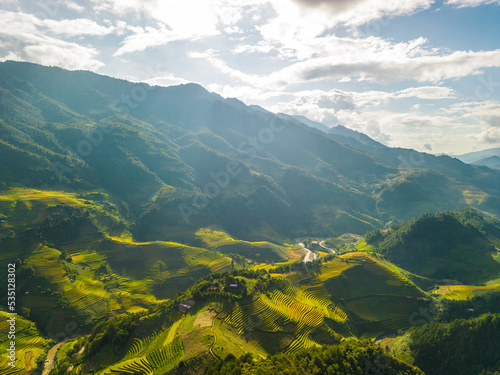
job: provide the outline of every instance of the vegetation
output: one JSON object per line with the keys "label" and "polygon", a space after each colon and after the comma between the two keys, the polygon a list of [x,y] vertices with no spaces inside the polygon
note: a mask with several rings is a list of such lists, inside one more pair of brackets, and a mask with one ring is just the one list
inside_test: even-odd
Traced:
{"label": "vegetation", "polygon": [[402,375],[423,374],[419,369],[398,360],[384,353],[382,349],[368,342],[359,342],[348,341],[336,346],[326,346],[299,352],[292,356],[280,354],[269,357],[265,359],[256,360],[249,354],[237,358],[232,355],[228,355],[222,360],[218,360],[206,366],[204,375],[229,374],[233,375],[256,374],[298,374],[324,374],[367,375],[384,373]]}
{"label": "vegetation", "polygon": [[[421,154],[423,169],[407,169],[401,162],[412,150],[389,149],[357,135],[358,143],[349,141],[349,130],[343,129],[341,144],[330,134],[314,131],[291,120],[212,94],[195,84],[168,87],[151,87],[80,71],[73,72],[26,63],[0,62],[0,234],[2,263],[16,263],[16,301],[19,365],[14,369],[6,367],[6,340],[0,342],[0,369],[1,373],[39,373],[50,346],[56,358],[52,374],[180,374],[192,371],[211,373],[374,373],[417,374],[421,371],[384,353],[385,349],[363,340],[409,330],[414,314],[438,299],[443,312],[427,331],[413,328],[393,341],[404,338],[409,360],[429,373],[430,363],[438,357],[442,372],[447,364],[472,373],[487,374],[498,370],[498,358],[489,347],[485,353],[467,352],[467,343],[497,345],[498,316],[496,295],[479,295],[497,290],[500,271],[500,223],[491,216],[498,213],[499,172],[460,163],[454,159]],[[143,101],[119,111],[115,99],[127,97],[139,87],[148,92]],[[320,257],[305,264],[297,236]],[[0,311],[0,332],[7,330],[6,313]],[[479,207],[485,216],[472,209],[434,213],[466,206]],[[262,133],[271,130],[273,141],[260,142]],[[6,306],[8,296],[0,294],[0,306]],[[5,280],[7,268],[0,268],[0,277]],[[452,341],[459,342],[452,354]],[[249,147],[253,138],[260,144]]]}
{"label": "vegetation", "polygon": [[462,209],[457,211],[444,212],[433,215],[429,214],[424,215],[399,225],[393,229],[383,232],[369,232],[365,238],[367,242],[371,244],[376,252],[385,256],[391,261],[405,269],[417,274],[435,279],[455,279],[467,284],[485,282],[496,277],[500,271],[500,264],[491,256],[497,253],[495,245],[500,237],[500,226],[497,221],[485,219],[481,214],[472,209]]}
{"label": "vegetation", "polygon": [[500,343],[500,314],[486,314],[479,317],[466,320],[461,319],[455,320],[450,323],[431,323],[424,329],[417,329],[411,333],[412,339],[410,346],[414,360],[414,364],[427,373],[442,375],[453,373],[458,375],[475,374],[480,375],[498,373],[500,366],[500,354],[498,350]]}

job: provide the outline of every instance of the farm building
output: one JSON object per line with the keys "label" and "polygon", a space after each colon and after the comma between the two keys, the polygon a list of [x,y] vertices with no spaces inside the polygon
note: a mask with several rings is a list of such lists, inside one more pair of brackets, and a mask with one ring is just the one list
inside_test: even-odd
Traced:
{"label": "farm building", "polygon": [[178,306],[179,310],[183,313],[187,313],[191,308],[191,307],[195,305],[196,301],[192,299],[188,299],[179,303]]}

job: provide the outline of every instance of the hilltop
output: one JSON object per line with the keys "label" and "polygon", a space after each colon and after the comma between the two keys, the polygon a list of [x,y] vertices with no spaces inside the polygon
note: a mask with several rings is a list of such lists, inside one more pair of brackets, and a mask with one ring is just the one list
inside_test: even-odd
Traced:
{"label": "hilltop", "polygon": [[427,214],[404,223],[386,231],[373,231],[366,236],[367,242],[373,246],[374,251],[384,255],[392,262],[416,274],[433,279],[452,279],[466,284],[475,283],[483,283],[491,279],[496,279],[500,273],[500,266],[498,255],[500,240],[500,221],[493,219],[486,219],[477,211],[470,209],[463,209],[458,211],[444,212],[433,215]]}

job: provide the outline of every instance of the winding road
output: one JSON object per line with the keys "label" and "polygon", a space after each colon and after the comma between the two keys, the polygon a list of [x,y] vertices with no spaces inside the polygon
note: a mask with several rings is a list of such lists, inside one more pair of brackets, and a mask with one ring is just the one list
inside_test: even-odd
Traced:
{"label": "winding road", "polygon": [[328,250],[329,250],[333,253],[331,254],[335,254],[336,253],[334,249],[329,248],[324,245],[325,243],[325,241],[320,241],[319,243],[319,247],[320,246],[325,249]]}
{"label": "winding road", "polygon": [[310,262],[317,259],[317,254],[305,247],[304,243],[300,242],[300,239],[295,239],[296,243],[302,247],[305,250],[306,254],[304,258],[304,263]]}

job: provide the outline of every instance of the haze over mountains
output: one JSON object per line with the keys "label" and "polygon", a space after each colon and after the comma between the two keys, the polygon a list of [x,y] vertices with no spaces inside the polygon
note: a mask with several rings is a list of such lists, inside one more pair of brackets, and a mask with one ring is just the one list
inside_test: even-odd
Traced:
{"label": "haze over mountains", "polygon": [[458,208],[470,204],[490,212],[498,212],[498,198],[500,194],[500,173],[484,167],[465,164],[454,158],[386,147],[364,135],[340,126],[329,129],[327,133],[310,127],[311,123],[303,119],[277,115],[255,107],[249,107],[235,99],[225,99],[195,84],[166,87],[152,87],[80,71],[73,72],[27,63],[5,62],[0,65],[1,99],[0,106],[1,122],[2,188],[20,184],[31,187],[56,186],[75,189],[97,187],[106,189],[129,206],[137,221],[134,231],[138,239],[149,240],[177,237],[179,228],[195,228],[216,224],[239,238],[253,239],[265,237],[352,232],[361,233],[384,226],[388,221],[407,219],[426,212]]}
{"label": "haze over mountains", "polygon": [[500,169],[500,148],[492,148],[494,149],[489,149],[481,151],[473,152],[458,156],[456,158],[466,163],[483,166],[486,166],[493,169]]}
{"label": "haze over mountains", "polygon": [[[496,294],[482,298],[483,294],[500,290],[500,171],[451,158],[386,146],[361,133],[340,125],[330,128],[303,117],[278,114],[214,94],[195,84],[163,87],[125,81],[91,73],[11,61],[0,63],[0,237],[2,260],[17,266],[18,367],[11,367],[2,353],[0,364],[2,374],[33,374],[44,367],[53,374],[234,374],[261,374],[324,372],[331,367],[341,374],[420,374],[430,368],[440,349],[448,355],[439,359],[438,375],[447,375],[447,362],[453,363],[455,374],[493,374],[500,359],[498,351],[479,352],[488,341],[494,348],[500,336]],[[446,340],[447,336],[471,339],[476,351]],[[435,319],[434,330],[441,333],[439,340],[418,327]],[[8,311],[0,311],[0,334],[7,330]],[[459,321],[464,309],[454,298],[467,300],[467,320]],[[0,344],[3,354],[8,343],[2,334]],[[305,259],[303,245],[313,257]],[[7,306],[7,296],[0,296],[1,304]]]}

